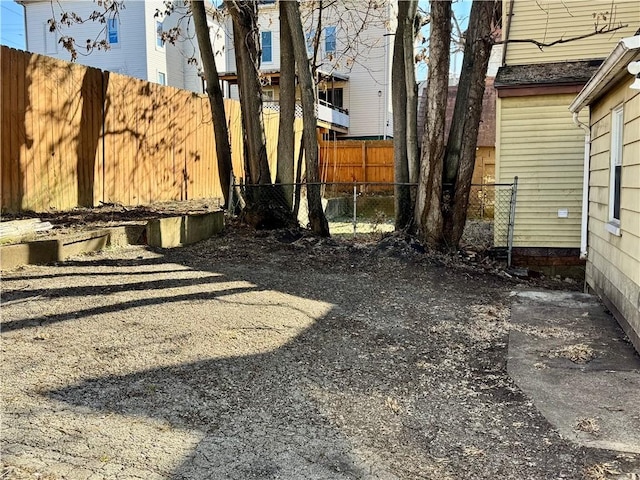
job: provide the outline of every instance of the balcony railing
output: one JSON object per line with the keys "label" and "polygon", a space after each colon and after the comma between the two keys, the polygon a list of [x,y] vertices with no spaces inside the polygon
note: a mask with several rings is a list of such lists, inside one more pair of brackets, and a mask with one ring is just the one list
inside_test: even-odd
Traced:
{"label": "balcony railing", "polygon": [[[333,125],[344,128],[349,128],[349,116],[348,111],[339,107],[333,105],[323,100],[319,100],[316,106],[316,111],[318,120]],[[263,108],[279,112],[280,110],[280,102],[266,101],[263,104]],[[295,115],[298,118],[302,118],[302,105],[296,102]]]}
{"label": "balcony railing", "polygon": [[331,104],[323,100],[319,100],[317,106],[317,112],[318,120],[326,122],[344,128],[349,128],[349,115],[347,110],[341,108]]}

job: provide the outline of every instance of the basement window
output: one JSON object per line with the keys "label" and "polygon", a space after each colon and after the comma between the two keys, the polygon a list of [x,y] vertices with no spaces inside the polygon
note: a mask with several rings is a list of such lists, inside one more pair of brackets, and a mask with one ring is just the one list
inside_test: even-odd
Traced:
{"label": "basement window", "polygon": [[620,236],[621,185],[621,179],[623,159],[623,138],[624,122],[623,107],[619,106],[612,110],[611,117],[611,129],[610,133],[611,137],[610,162],[609,199],[609,221],[606,226],[606,230],[615,235]]}

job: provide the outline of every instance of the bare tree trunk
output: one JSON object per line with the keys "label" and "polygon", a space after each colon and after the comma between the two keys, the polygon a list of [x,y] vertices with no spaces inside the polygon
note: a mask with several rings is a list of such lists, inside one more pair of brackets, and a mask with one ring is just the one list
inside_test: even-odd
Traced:
{"label": "bare tree trunk", "polygon": [[287,184],[282,188],[289,208],[293,208],[293,187],[294,177],[294,143],[295,135],[294,131],[295,109],[295,59],[288,20],[283,7],[284,2],[280,2],[279,8],[280,18],[280,96],[279,125],[277,155],[277,164],[276,183]]}
{"label": "bare tree trunk", "polygon": [[407,86],[405,62],[406,62],[404,37],[411,1],[398,1],[398,7],[397,28],[395,33],[392,66],[392,95],[394,146],[394,179],[395,183],[394,190],[395,230],[402,230],[408,227],[411,221],[411,199],[409,186],[403,184],[409,183],[409,171],[407,137]]}
{"label": "bare tree trunk", "polygon": [[482,101],[486,83],[486,74],[493,42],[492,33],[494,22],[501,15],[501,1],[474,1],[472,5],[463,58],[463,62],[446,154],[444,178],[445,183],[454,185],[448,197],[451,203],[449,208],[445,209],[443,234],[445,243],[453,248],[457,247],[462,236],[465,224],[471,183],[475,163],[477,140],[482,110]]}
{"label": "bare tree trunk", "polygon": [[403,31],[403,46],[405,77],[406,91],[407,98],[406,103],[406,113],[407,129],[406,133],[407,151],[407,157],[409,176],[409,182],[414,183],[418,182],[419,171],[417,119],[418,101],[418,97],[417,84],[415,78],[415,62],[414,57],[415,23],[417,12],[418,0],[404,0],[400,3],[408,2],[408,10]]}
{"label": "bare tree trunk", "polygon": [[243,132],[245,144],[245,160],[247,184],[251,185],[270,184],[271,180],[266,149],[266,143],[262,112],[262,89],[259,78],[259,63],[260,57],[259,32],[257,24],[257,15],[258,3],[248,0],[226,0],[225,4],[232,17],[234,43],[242,117]]}
{"label": "bare tree trunk", "polygon": [[207,92],[211,108],[212,115],[218,167],[219,178],[223,194],[225,207],[228,206],[230,180],[232,169],[232,160],[223,97],[211,42],[204,3],[200,1],[191,1],[191,9],[203,67],[204,74],[207,84]]}
{"label": "bare tree trunk", "polygon": [[314,91],[314,83],[312,77],[298,3],[291,1],[286,1],[281,3],[286,12],[291,31],[291,35],[296,61],[301,92],[303,115],[303,134],[305,153],[309,221],[313,232],[322,236],[329,236],[329,226],[322,207],[320,192],[318,160],[318,146],[316,132],[317,125],[316,106]]}
{"label": "bare tree trunk", "polygon": [[266,148],[266,143],[262,107],[262,90],[259,77],[259,69],[260,59],[259,32],[257,23],[258,3],[250,0],[225,0],[225,5],[232,18],[235,55],[238,78],[243,129],[246,183],[248,187],[246,193],[247,207],[244,212],[244,219],[255,228],[273,228],[290,227],[297,224],[285,199],[281,189],[274,187],[271,182],[271,177]]}
{"label": "bare tree trunk", "polygon": [[422,143],[419,182],[415,210],[415,218],[418,236],[428,244],[440,246],[443,240],[442,230],[443,218],[441,200],[444,156],[445,152],[445,122],[449,72],[451,27],[451,1],[431,0],[431,6],[429,70],[428,74],[426,123]]}

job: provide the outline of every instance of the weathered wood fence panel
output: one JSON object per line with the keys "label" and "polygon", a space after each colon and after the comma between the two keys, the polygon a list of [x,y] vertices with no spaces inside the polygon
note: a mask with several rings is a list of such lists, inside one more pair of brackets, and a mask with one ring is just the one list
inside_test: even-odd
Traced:
{"label": "weathered wood fence panel", "polygon": [[[222,197],[209,101],[205,96],[6,47],[0,45],[1,123],[1,207],[3,212],[62,210],[108,202],[136,205],[162,201]],[[239,102],[224,100],[232,147],[233,167],[236,177],[242,177],[244,168],[241,121]],[[272,173],[275,179],[278,115],[274,112],[264,112],[267,147]],[[302,130],[302,120],[296,120],[296,145]]]}
{"label": "weathered wood fence panel", "polygon": [[320,160],[321,178],[328,183],[343,182],[393,182],[393,140],[342,140],[340,141],[325,141],[320,143]]}
{"label": "weathered wood fence panel", "polygon": [[64,209],[85,201],[92,196],[87,184],[91,177],[90,168],[96,152],[95,148],[100,117],[95,115],[93,98],[94,90],[100,83],[101,71],[54,60],[48,57],[30,54],[2,47],[0,54],[2,58],[2,141],[2,210],[31,210]]}

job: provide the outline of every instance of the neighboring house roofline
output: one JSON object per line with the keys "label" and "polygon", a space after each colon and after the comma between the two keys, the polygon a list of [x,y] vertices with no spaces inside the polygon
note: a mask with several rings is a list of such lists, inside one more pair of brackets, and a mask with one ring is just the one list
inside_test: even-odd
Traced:
{"label": "neighboring house roofline", "polygon": [[509,65],[500,67],[496,75],[494,85],[496,89],[515,88],[536,86],[559,85],[584,85],[592,77],[594,73],[602,63],[602,59],[592,59],[588,60],[518,65]]}
{"label": "neighboring house roofline", "polygon": [[610,88],[615,83],[628,74],[626,69],[628,64],[637,57],[640,57],[640,35],[636,35],[622,39],[583,88],[568,108],[572,113],[576,113],[586,106],[592,103]]}

